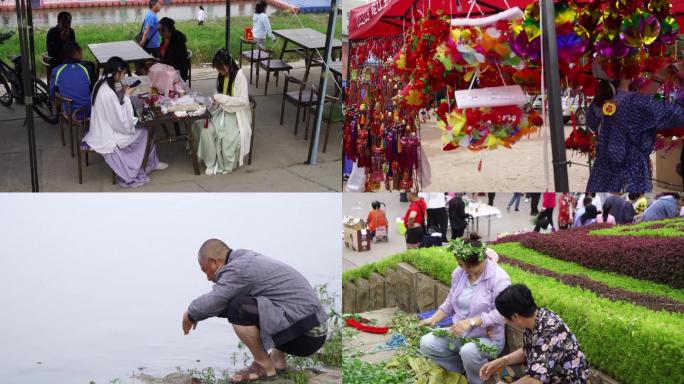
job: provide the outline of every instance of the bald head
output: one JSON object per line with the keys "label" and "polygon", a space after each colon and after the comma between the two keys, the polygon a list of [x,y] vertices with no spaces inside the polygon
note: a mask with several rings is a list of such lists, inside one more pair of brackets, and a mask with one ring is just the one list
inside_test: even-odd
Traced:
{"label": "bald head", "polygon": [[199,262],[207,259],[214,259],[225,262],[228,252],[230,248],[222,241],[217,239],[209,239],[203,243],[199,251],[198,256]]}

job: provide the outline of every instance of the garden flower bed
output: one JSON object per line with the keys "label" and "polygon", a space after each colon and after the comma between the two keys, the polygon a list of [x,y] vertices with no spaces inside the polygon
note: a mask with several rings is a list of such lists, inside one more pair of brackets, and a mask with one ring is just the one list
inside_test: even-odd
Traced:
{"label": "garden flower bed", "polygon": [[[572,263],[548,263],[533,270],[526,271],[524,267],[534,264],[535,258],[543,257],[553,259],[533,251],[529,260],[524,261],[523,247],[500,243],[496,247],[502,256],[501,265],[510,275],[514,283],[524,283],[530,287],[538,304],[554,311],[560,315],[576,335],[591,364],[596,368],[625,383],[679,383],[684,382],[684,373],[681,369],[681,363],[684,359],[684,314],[662,310],[656,311],[631,302],[637,297],[650,295],[658,299],[653,301],[677,305],[682,302],[682,290],[670,288],[660,291],[662,285],[599,271],[587,272],[586,268]],[[421,272],[446,284],[450,284],[451,273],[457,265],[452,255],[442,248],[433,248],[407,251],[343,274],[343,283],[369,277],[374,272],[381,273],[401,262],[409,263]],[[573,280],[557,279],[557,275],[584,277],[594,285],[582,285]],[[518,263],[517,267],[505,262]],[[546,239],[557,235],[545,235]],[[549,276],[546,271],[554,272]]]}
{"label": "garden flower bed", "polygon": [[588,268],[611,272],[664,284],[676,288],[684,288],[684,263],[682,257],[684,253],[684,237],[666,236],[656,236],[654,231],[682,231],[684,219],[675,219],[631,225],[612,227],[604,225],[590,226],[557,232],[551,235],[542,234],[533,232],[501,238],[496,243],[519,242],[523,247],[535,250],[547,256],[572,262]]}
{"label": "garden flower bed", "polygon": [[591,235],[616,236],[639,236],[662,237],[684,237],[684,218],[675,218],[666,220],[642,222],[634,225],[616,226],[589,231]]}

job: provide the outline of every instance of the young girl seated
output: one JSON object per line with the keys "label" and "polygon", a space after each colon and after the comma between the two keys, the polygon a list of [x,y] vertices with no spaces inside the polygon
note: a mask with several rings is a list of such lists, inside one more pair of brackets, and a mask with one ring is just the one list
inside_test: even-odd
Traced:
{"label": "young girl seated", "polygon": [[93,90],[91,119],[89,131],[84,140],[93,150],[103,155],[105,161],[116,174],[119,185],[123,187],[135,187],[143,185],[150,181],[149,175],[152,171],[166,169],[168,165],[159,161],[156,155],[156,147],[152,143],[146,166],[142,166],[148,138],[147,129],[137,128],[138,119],[134,117],[133,108],[130,97],[134,89],[122,85],[120,92],[116,89],[127,72],[127,64],[122,58],[114,56],[105,63],[103,78],[96,83]]}
{"label": "young girl seated", "polygon": [[367,225],[370,235],[371,239],[375,238],[376,232],[378,228],[384,229],[386,237],[387,232],[387,228],[388,224],[385,212],[381,207],[384,204],[378,201],[373,201],[371,205],[372,205],[372,210],[368,214],[367,221]]}
{"label": "young girl seated", "polygon": [[229,173],[238,167],[243,165],[243,160],[250,150],[250,141],[252,133],[250,105],[248,91],[248,82],[243,72],[234,60],[225,50],[221,49],[214,56],[212,65],[219,73],[217,81],[217,92],[213,97],[214,102],[217,107],[211,110],[211,117],[206,127],[203,121],[198,122],[195,126],[196,137],[199,137],[198,157],[206,164],[206,175],[222,174]]}

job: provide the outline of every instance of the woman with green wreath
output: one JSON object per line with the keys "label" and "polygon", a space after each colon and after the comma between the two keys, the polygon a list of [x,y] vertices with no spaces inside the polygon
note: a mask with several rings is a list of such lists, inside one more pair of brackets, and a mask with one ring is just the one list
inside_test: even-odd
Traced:
{"label": "woman with green wreath", "polygon": [[[452,274],[452,282],[450,291],[445,301],[431,317],[421,321],[421,325],[433,327],[448,316],[452,318],[453,324],[447,331],[455,338],[442,337],[429,333],[422,337],[419,350],[427,357],[448,371],[464,373],[469,384],[482,384],[479,374],[480,368],[489,360],[497,357],[481,350],[480,344],[495,347],[499,354],[503,350],[505,339],[504,329],[505,319],[496,311],[495,300],[498,294],[512,283],[506,272],[486,255],[486,246],[475,233],[471,233],[470,238],[465,240],[459,239],[451,240],[448,250],[454,253],[459,266]],[[461,343],[461,337],[478,339],[478,342]]]}

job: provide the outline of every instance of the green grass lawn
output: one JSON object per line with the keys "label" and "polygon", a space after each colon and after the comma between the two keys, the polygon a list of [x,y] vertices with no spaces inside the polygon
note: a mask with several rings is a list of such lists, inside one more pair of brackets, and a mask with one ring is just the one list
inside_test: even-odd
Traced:
{"label": "green grass lawn", "polygon": [[[225,46],[225,23],[223,19],[208,20],[202,28],[193,20],[176,22],[176,28],[185,34],[188,40],[187,46],[193,53],[193,65],[210,62],[216,51]],[[141,25],[130,23],[115,24],[74,26],[78,43],[84,48],[84,55],[86,60],[94,61],[94,57],[87,48],[87,44],[129,40],[133,40]],[[270,16],[271,25],[274,30],[300,28],[307,27],[325,33],[327,29],[328,17],[327,13],[293,15],[285,12],[277,12]],[[239,51],[239,37],[243,35],[244,27],[252,25],[252,16],[231,17],[231,51],[236,58]],[[42,52],[46,52],[45,38],[48,28],[37,28],[34,35],[37,72],[42,75],[44,71],[41,64],[40,57]],[[13,37],[0,46],[0,58],[8,62],[7,57],[19,53],[18,37],[15,33]],[[335,37],[339,39],[341,35],[341,20],[337,19]],[[282,39],[278,39],[273,47],[268,46],[278,52],[282,46]],[[286,55],[285,60],[294,60],[300,57],[295,55]]]}

